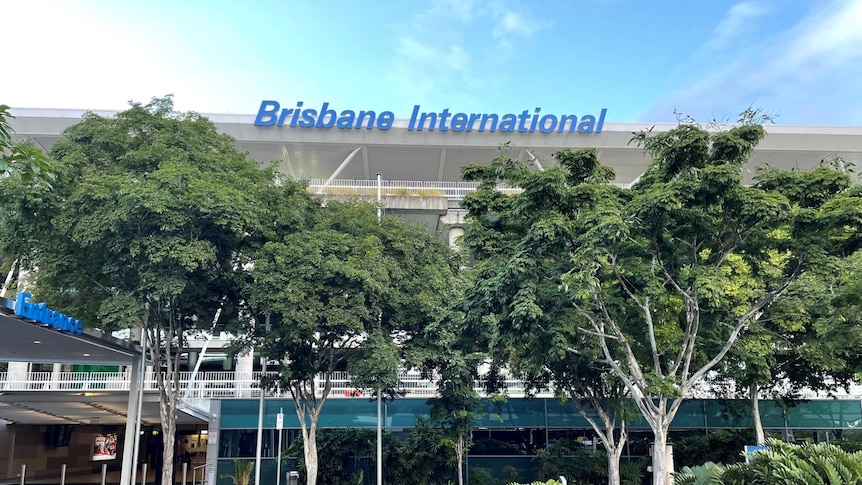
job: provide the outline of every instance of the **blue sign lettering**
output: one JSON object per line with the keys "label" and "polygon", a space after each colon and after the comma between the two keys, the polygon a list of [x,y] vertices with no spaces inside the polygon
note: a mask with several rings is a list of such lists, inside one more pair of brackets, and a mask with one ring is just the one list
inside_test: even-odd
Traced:
{"label": "blue sign lettering", "polygon": [[[601,133],[607,112],[606,108],[602,109],[597,117],[588,113],[580,117],[573,114],[549,114],[541,115],[541,108],[537,107],[532,112],[525,110],[518,114],[466,113],[451,113],[448,107],[439,112],[422,112],[420,105],[415,105],[408,120],[407,131],[497,132],[544,133]],[[393,125],[396,116],[390,111],[381,112],[344,110],[340,112],[330,108],[330,103],[324,102],[319,109],[303,108],[303,101],[297,102],[295,107],[283,109],[278,101],[270,100],[262,100],[254,122],[254,126],[266,126],[310,128],[369,129],[389,130]]]}
{"label": "blue sign lettering", "polygon": [[79,320],[75,319],[64,314],[47,308],[46,303],[32,303],[28,301],[32,296],[24,292],[17,292],[17,299],[14,303],[14,313],[18,315],[52,327],[56,329],[76,334],[81,334],[83,329],[83,323]]}

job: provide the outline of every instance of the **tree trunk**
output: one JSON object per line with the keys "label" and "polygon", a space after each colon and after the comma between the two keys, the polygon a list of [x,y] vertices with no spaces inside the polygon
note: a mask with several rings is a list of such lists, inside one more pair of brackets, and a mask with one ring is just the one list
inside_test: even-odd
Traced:
{"label": "tree trunk", "polygon": [[463,434],[458,434],[458,440],[456,445],[457,463],[457,471],[458,485],[464,485],[463,477],[464,473],[463,464],[464,442]]}
{"label": "tree trunk", "polygon": [[749,388],[749,395],[751,402],[752,415],[756,436],[756,445],[765,445],[765,435],[759,411],[759,386],[756,384],[751,384]]}
{"label": "tree trunk", "polygon": [[162,464],[162,470],[154,470],[155,473],[161,473],[161,485],[169,485],[173,484],[175,436],[176,436],[176,423],[175,414],[176,410],[174,410],[169,417],[162,417],[163,428],[162,435],[164,446]]}
{"label": "tree trunk", "polygon": [[623,448],[623,442],[617,446],[613,447],[606,446],[608,457],[608,462],[607,466],[608,474],[608,485],[620,485],[621,481],[620,474],[620,458]]}
{"label": "tree trunk", "polygon": [[657,427],[654,431],[654,438],[652,458],[653,480],[653,485],[672,485],[673,481],[673,456],[672,451],[667,444],[668,426],[664,425]]}
{"label": "tree trunk", "polygon": [[316,485],[318,472],[318,460],[316,438],[316,422],[311,424],[308,430],[306,439],[304,439],[304,456],[307,479],[306,484],[309,485]]}

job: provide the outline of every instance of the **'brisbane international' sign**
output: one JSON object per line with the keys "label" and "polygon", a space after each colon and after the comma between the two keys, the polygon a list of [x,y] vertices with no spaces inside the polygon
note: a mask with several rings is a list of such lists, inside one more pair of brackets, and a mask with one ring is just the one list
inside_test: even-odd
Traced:
{"label": "'brisbane international' sign", "polygon": [[[415,105],[407,125],[407,131],[499,132],[544,133],[558,132],[601,133],[607,110],[603,108],[598,116],[587,114],[579,117],[573,114],[541,114],[541,108],[537,108],[532,112],[525,110],[518,114],[512,113],[505,114],[452,112],[447,108],[439,112],[422,112],[419,105]],[[338,112],[330,107],[329,102],[323,102],[320,109],[303,108],[303,102],[297,102],[295,107],[282,108],[279,102],[271,100],[262,100],[254,122],[254,126],[284,126],[304,128],[372,129],[387,130],[393,126],[395,115],[392,111],[378,112],[365,110],[361,111],[345,110]]]}

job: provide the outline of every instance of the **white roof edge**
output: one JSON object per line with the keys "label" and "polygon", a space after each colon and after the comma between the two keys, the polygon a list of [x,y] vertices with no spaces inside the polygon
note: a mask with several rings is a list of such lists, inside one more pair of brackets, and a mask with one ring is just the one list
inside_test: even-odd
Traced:
{"label": "white roof edge", "polygon": [[[773,134],[839,135],[862,136],[862,126],[793,125],[768,124],[763,126],[767,132]],[[16,117],[33,117],[67,119],[80,119],[86,112],[91,112],[101,116],[112,116],[120,111],[113,110],[33,108],[10,108],[10,113]],[[661,122],[604,122],[604,131],[638,131],[642,130],[667,131],[678,125],[677,123]],[[200,112],[195,112],[217,123],[254,124],[255,114],[204,113]],[[406,128],[409,120],[405,118],[399,118],[394,121],[393,128]]]}

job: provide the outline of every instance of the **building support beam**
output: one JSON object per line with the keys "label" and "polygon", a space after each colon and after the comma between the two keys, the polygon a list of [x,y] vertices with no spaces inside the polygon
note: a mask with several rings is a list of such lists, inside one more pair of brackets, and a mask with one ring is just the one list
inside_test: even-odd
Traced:
{"label": "building support beam", "polygon": [[363,168],[364,178],[366,180],[370,180],[370,172],[368,154],[367,146],[363,145],[361,153],[362,153]]}
{"label": "building support beam", "polygon": [[444,172],[447,153],[447,148],[442,146],[441,150],[439,163],[438,168],[437,181],[443,181],[443,176]]}
{"label": "building support beam", "polygon": [[354,157],[364,146],[359,146],[353,150],[337,168],[334,173],[330,176],[322,186],[318,189],[317,194],[322,194],[324,189],[332,182],[349,163]]}
{"label": "building support beam", "polygon": [[539,171],[544,171],[544,169],[538,159],[530,150],[526,149],[525,148],[525,152],[529,155],[531,161],[535,163]]}
{"label": "building support beam", "polygon": [[138,398],[139,393],[138,389],[142,384],[141,378],[142,360],[142,356],[137,356],[133,360],[130,372],[130,381],[127,406],[128,412],[126,422],[123,449],[121,471],[120,485],[133,485],[134,480],[133,475],[137,462],[137,457],[134,452],[136,440],[139,439],[139,423],[138,418],[140,414],[140,402]]}
{"label": "building support beam", "polygon": [[295,179],[296,175],[290,157],[289,152],[285,144],[281,145],[282,158],[288,174]]}

